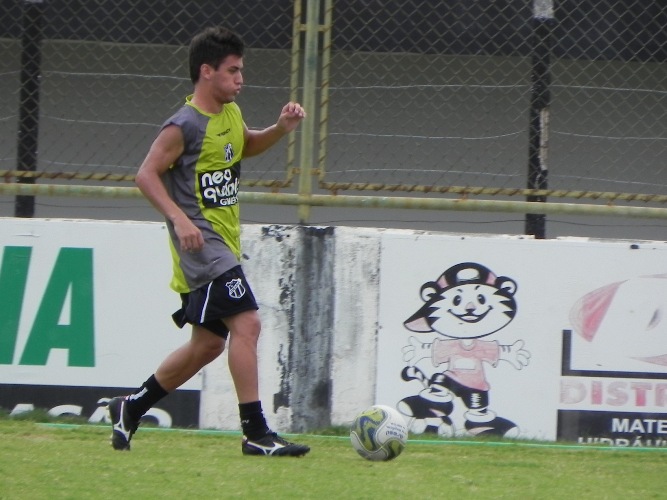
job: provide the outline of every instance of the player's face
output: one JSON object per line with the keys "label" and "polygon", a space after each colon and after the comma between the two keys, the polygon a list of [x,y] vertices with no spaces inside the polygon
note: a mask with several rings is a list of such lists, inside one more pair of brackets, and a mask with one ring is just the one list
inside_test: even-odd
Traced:
{"label": "player's face", "polygon": [[233,102],[241,90],[243,83],[242,71],[243,67],[243,58],[231,55],[224,59],[217,69],[213,71],[211,76],[212,90],[214,96],[219,102],[224,103]]}

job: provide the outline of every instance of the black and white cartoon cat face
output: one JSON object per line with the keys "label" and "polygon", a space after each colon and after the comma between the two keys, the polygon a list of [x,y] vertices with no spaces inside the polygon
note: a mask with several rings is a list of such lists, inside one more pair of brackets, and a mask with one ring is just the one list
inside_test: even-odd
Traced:
{"label": "black and white cartoon cat face", "polygon": [[472,339],[487,336],[503,328],[515,318],[517,307],[514,297],[517,289],[516,283],[508,277],[498,277],[487,268],[479,264],[467,262],[455,265],[447,270],[434,282],[425,283],[421,289],[421,296],[425,303],[417,312],[403,323],[406,328],[414,332],[435,332],[451,338],[462,339]]}

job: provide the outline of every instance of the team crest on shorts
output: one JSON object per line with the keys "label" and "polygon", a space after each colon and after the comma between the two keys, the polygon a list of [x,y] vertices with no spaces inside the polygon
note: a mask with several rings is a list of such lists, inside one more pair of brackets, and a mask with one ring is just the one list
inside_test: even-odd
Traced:
{"label": "team crest on shorts", "polygon": [[239,299],[245,295],[246,290],[240,278],[236,278],[226,283],[226,288],[227,286],[229,292],[229,296],[235,299]]}

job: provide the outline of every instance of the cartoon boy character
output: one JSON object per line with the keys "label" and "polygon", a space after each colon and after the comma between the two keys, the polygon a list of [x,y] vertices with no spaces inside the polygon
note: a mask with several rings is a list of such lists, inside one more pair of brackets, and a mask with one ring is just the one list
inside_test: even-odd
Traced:
{"label": "cartoon boy character", "polygon": [[[403,324],[410,331],[420,333],[435,333],[445,338],[437,338],[432,342],[423,342],[415,337],[410,337],[410,345],[403,347],[404,360],[411,365],[403,369],[402,376],[403,380],[420,380],[425,387],[419,395],[406,397],[397,404],[400,411],[412,419],[411,428],[413,432],[434,430],[442,435],[452,434],[450,415],[454,407],[454,396],[460,398],[465,406],[465,429],[473,435],[517,436],[518,432],[517,424],[496,415],[489,408],[489,384],[485,376],[484,363],[496,366],[500,360],[507,361],[519,370],[529,363],[530,353],[523,348],[523,339],[511,345],[500,345],[497,341],[479,340],[501,330],[515,318],[517,307],[514,296],[518,286],[510,277],[497,276],[486,267],[477,263],[465,262],[450,267],[436,281],[424,283],[420,291],[425,304]],[[423,358],[429,358],[438,371],[429,378],[415,365]]]}

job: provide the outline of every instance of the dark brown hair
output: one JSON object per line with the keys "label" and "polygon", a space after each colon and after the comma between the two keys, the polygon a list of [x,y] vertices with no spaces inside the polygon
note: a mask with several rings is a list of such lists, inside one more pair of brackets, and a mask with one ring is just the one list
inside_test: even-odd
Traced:
{"label": "dark brown hair", "polygon": [[189,67],[190,77],[193,84],[197,83],[199,79],[201,66],[206,63],[215,69],[217,69],[227,56],[232,55],[243,57],[244,49],[244,44],[241,38],[235,33],[223,27],[209,27],[204,30],[195,36],[192,40],[189,47]]}

